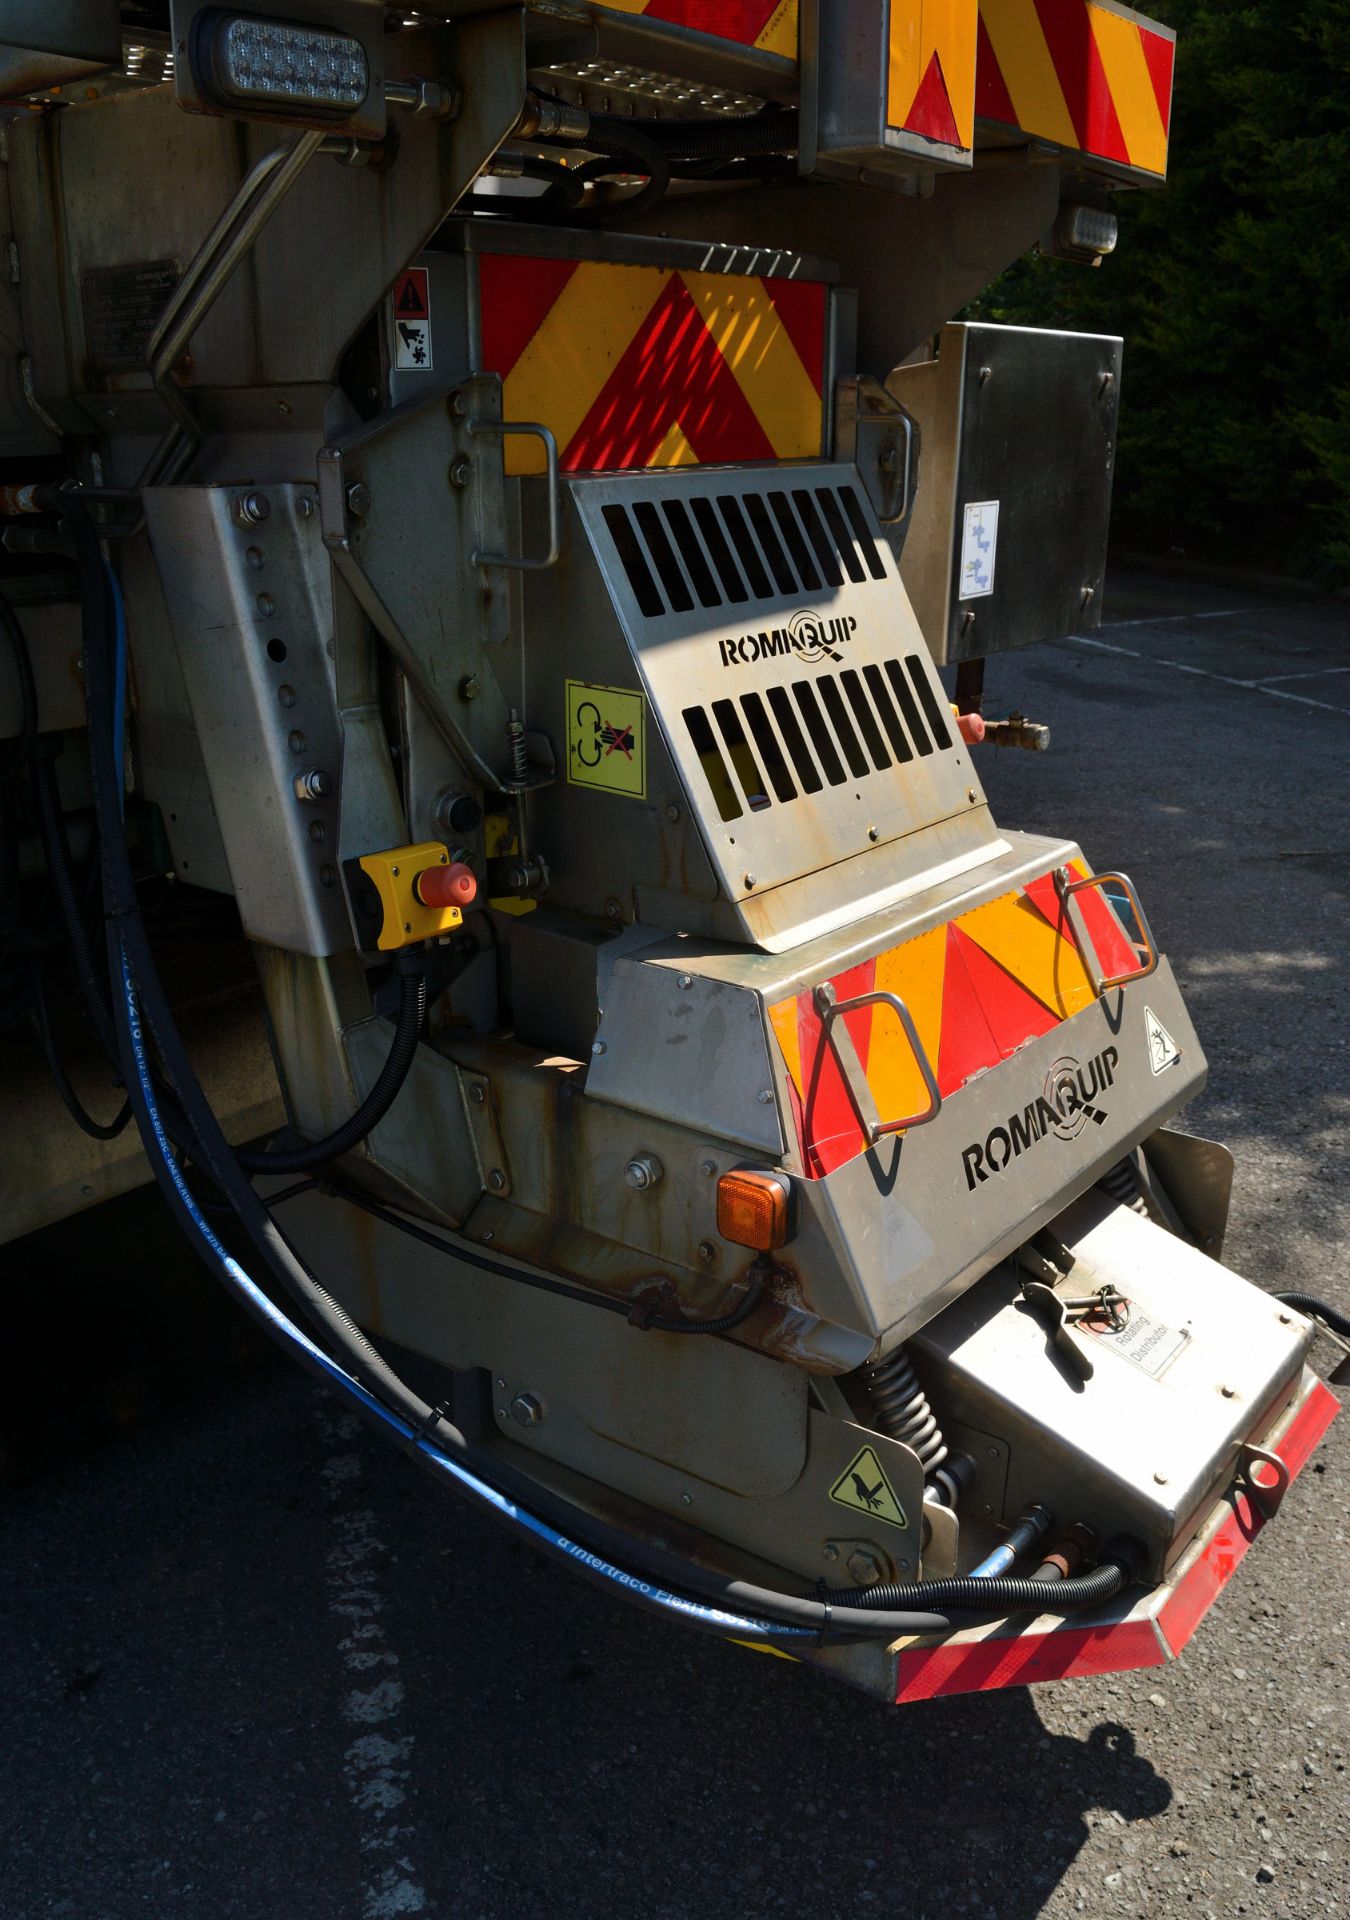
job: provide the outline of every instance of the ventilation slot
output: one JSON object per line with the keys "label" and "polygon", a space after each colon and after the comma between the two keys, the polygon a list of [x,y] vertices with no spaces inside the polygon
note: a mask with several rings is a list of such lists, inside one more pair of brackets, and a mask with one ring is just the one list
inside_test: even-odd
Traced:
{"label": "ventilation slot", "polygon": [[766,696],[790,760],[804,793],[809,795],[821,791],[824,782],[813,761],[787,688],[780,686],[772,686],[766,690]]}
{"label": "ventilation slot", "polygon": [[752,812],[764,811],[770,804],[770,799],[734,702],[728,698],[715,701],[712,710],[746,800]]}
{"label": "ventilation slot", "polygon": [[[678,496],[603,507],[603,516],[639,610],[648,618],[692,611],[696,601],[704,609],[783,597],[808,597],[825,590],[886,578],[886,561],[853,488],[819,488],[763,493]],[[927,706],[932,694],[920,693]]]}
{"label": "ventilation slot", "polygon": [[683,718],[722,820],[731,821],[740,818],[744,810],[735,792],[728,769],[705,711],[700,707],[691,707],[683,710]]}

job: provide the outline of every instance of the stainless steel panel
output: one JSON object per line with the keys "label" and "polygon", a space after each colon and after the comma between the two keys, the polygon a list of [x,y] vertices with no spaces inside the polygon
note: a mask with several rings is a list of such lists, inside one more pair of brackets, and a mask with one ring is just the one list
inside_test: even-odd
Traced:
{"label": "stainless steel panel", "polygon": [[[923,449],[920,482],[900,569],[925,638],[938,662],[965,660],[1100,625],[1123,343],[1116,337],[961,322],[943,327],[938,360],[892,371],[886,386],[919,420]],[[980,503],[996,503],[991,591],[972,591],[962,576],[966,508]]]}
{"label": "stainless steel panel", "polygon": [[587,1094],[642,1113],[656,1111],[674,1122],[744,1144],[777,1158],[785,1149],[763,1008],[757,994],[698,974],[621,958],[608,971],[587,1080]]}
{"label": "stainless steel panel", "polygon": [[[670,754],[695,808],[722,892],[736,903],[928,829],[946,828],[941,854],[924,853],[924,865],[987,856],[999,843],[888,551],[852,467],[822,464],[592,477],[571,482],[573,497]],[[853,881],[842,903],[853,910],[866,885]]]}
{"label": "stainless steel panel", "polygon": [[[1074,1264],[1061,1292],[1083,1296],[1110,1282],[1127,1297],[1134,1311],[1181,1341],[1157,1372],[1129,1358],[1129,1336],[1074,1334],[1088,1346],[1095,1370],[1085,1383],[1056,1361],[1043,1324],[1016,1303],[1022,1276],[1002,1265],[918,1334],[911,1344],[939,1419],[946,1415],[1000,1436],[1010,1447],[1002,1518],[1009,1521],[1031,1499],[1047,1505],[1059,1523],[1085,1520],[1103,1540],[1124,1529],[1148,1546],[1150,1575],[1157,1578],[1174,1559],[1233,1470],[1240,1442],[1261,1432],[1294,1391],[1312,1333],[1308,1323],[1236,1275],[1127,1209],[1093,1193],[1052,1222],[1051,1232],[1070,1249]],[[1157,1356],[1176,1344],[1157,1335]]]}
{"label": "stainless steel panel", "polygon": [[[887,1351],[913,1332],[1116,1163],[1130,1146],[1170,1117],[1203,1086],[1207,1066],[1166,960],[1146,983],[1110,994],[947,1097],[937,1119],[863,1153],[821,1180],[799,1183],[802,1224],[789,1255],[811,1279],[811,1305],[839,1325],[873,1332]],[[1092,1103],[1101,1117],[1052,1127],[1035,1106],[1067,1061],[1087,1072],[1105,1056],[1106,1091]],[[1159,1077],[1151,1068],[1145,1002],[1162,1018],[1180,1049],[1180,1058]]]}
{"label": "stainless steel panel", "polygon": [[317,766],[338,780],[343,755],[329,645],[333,633],[330,571],[312,488],[274,486],[265,490],[270,513],[256,526],[239,526],[233,512],[240,489],[205,487],[149,488],[144,495],[147,522],[241,918],[249,935],[283,948],[316,956],[351,947],[352,934],[334,859],[337,805],[304,803],[293,790],[296,774]]}

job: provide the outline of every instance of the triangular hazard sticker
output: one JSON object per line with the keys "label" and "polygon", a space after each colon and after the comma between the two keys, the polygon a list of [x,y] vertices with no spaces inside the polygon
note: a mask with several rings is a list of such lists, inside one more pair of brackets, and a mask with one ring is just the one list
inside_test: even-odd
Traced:
{"label": "triangular hazard sticker", "polygon": [[964,144],[954,116],[939,54],[934,51],[904,123],[907,129],[948,145],[961,148]]}
{"label": "triangular hazard sticker", "polygon": [[908,1528],[908,1521],[874,1450],[868,1445],[860,1450],[831,1489],[830,1498],[837,1503],[872,1518],[881,1519],[902,1529]]}
{"label": "triangular hazard sticker", "polygon": [[427,310],[425,301],[414,274],[410,273],[405,276],[397,296],[395,310],[397,314],[404,316],[424,316]]}
{"label": "triangular hazard sticker", "polygon": [[1145,1005],[1146,1030],[1152,1074],[1158,1075],[1181,1057],[1180,1050],[1170,1034],[1150,1008]]}

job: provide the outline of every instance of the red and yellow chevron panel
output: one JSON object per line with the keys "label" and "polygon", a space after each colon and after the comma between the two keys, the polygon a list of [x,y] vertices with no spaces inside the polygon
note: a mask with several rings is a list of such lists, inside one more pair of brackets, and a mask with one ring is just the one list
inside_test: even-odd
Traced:
{"label": "red and yellow chevron panel", "polygon": [[[502,376],[504,418],[543,422],[555,433],[564,470],[605,470],[816,457],[822,452],[826,290],[824,283],[599,262],[484,253],[478,260],[483,367]],[[507,445],[507,473],[542,472],[542,448],[513,438]]]}
{"label": "red and yellow chevron panel", "polygon": [[1160,177],[1166,172],[1175,42],[1171,32],[1109,0],[980,0],[975,112],[982,118],[1014,126],[1039,139]]}
{"label": "red and yellow chevron panel", "polygon": [[795,60],[798,52],[798,0],[607,0],[597,10],[643,17],[655,23],[675,25]]}
{"label": "red and yellow chevron panel", "polygon": [[[944,1098],[1086,1007],[1095,998],[1088,974],[1050,874],[832,978],[839,1002],[877,990],[894,993],[908,1006]],[[770,1008],[770,1021],[787,1065],[797,1134],[807,1176],[820,1178],[866,1149],[866,1142],[832,1047],[823,1047],[812,988]],[[893,1012],[882,1004],[842,1015],[883,1120],[922,1111],[929,1099],[916,1060]],[[1076,896],[1101,964],[1112,973],[1132,971],[1138,960],[1113,910],[1095,889]]]}
{"label": "red and yellow chevron panel", "polygon": [[957,148],[969,150],[972,145],[975,90],[977,0],[891,0],[888,31],[887,125]]}

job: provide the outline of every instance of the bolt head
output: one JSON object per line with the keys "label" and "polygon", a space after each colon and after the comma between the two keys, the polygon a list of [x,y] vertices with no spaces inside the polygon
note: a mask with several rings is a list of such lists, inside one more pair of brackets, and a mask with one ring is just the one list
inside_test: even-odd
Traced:
{"label": "bolt head", "polygon": [[684,973],[677,976],[677,987],[681,990],[688,990],[692,987],[693,979],[690,974]]}
{"label": "bolt head", "polygon": [[757,883],[756,876],[752,873],[748,872],[743,875],[744,884],[747,889],[753,889]]}
{"label": "bolt head", "polygon": [[712,1242],[704,1240],[699,1243],[698,1250],[699,1258],[705,1262],[712,1262],[716,1256],[716,1249]]}
{"label": "bolt head", "polygon": [[717,1170],[716,1163],[711,1160],[705,1160],[700,1165],[700,1173],[705,1177],[713,1177]]}
{"label": "bolt head", "polygon": [[472,463],[466,455],[460,455],[452,461],[448,470],[448,483],[457,488],[465,488],[472,478]]}
{"label": "bolt head", "polygon": [[516,1424],[524,1428],[537,1426],[543,1422],[545,1415],[545,1409],[542,1401],[535,1393],[523,1392],[516,1395],[510,1403],[511,1415]]}
{"label": "bolt head", "polygon": [[667,821],[673,824],[678,822],[681,816],[679,806],[674,804],[668,804],[664,810]]}
{"label": "bolt head", "polygon": [[683,1492],[680,1497],[682,1505],[687,1507],[692,1505],[692,1495],[687,1492]]}
{"label": "bolt head", "polygon": [[597,1040],[592,1043],[591,1052],[594,1057],[602,1056],[606,1051],[606,1043],[600,1040]]}
{"label": "bolt head", "polygon": [[837,1562],[839,1555],[839,1551],[837,1547],[831,1543],[826,1545],[823,1551],[824,1557],[827,1562],[833,1563]]}
{"label": "bolt head", "polygon": [[265,521],[270,515],[270,501],[266,495],[255,490],[250,490],[235,497],[232,503],[232,513],[237,525],[244,527],[254,527]]}
{"label": "bolt head", "polygon": [[859,1549],[851,1552],[846,1563],[849,1574],[857,1585],[871,1585],[879,1581],[882,1577],[880,1565],[874,1555]]}
{"label": "bolt head", "polygon": [[658,1184],[663,1174],[661,1163],[655,1156],[648,1154],[635,1155],[627,1164],[624,1177],[627,1185],[635,1191],[647,1191]]}
{"label": "bolt head", "polygon": [[346,497],[348,511],[355,517],[362,517],[369,512],[371,501],[371,495],[368,486],[363,482],[358,480],[350,483],[347,488]]}
{"label": "bolt head", "polygon": [[476,1104],[484,1104],[486,1099],[486,1092],[484,1086],[480,1083],[474,1083],[469,1087],[470,1099]]}
{"label": "bolt head", "polygon": [[1168,1484],[1168,1476],[1160,1471],[1153,1474],[1154,1483],[1160,1486],[1164,1486]]}
{"label": "bolt head", "polygon": [[758,1103],[764,1105],[769,1105],[773,1103],[773,1094],[771,1089],[760,1089],[757,1094]]}
{"label": "bolt head", "polygon": [[506,1187],[506,1177],[503,1171],[499,1169],[491,1169],[487,1176],[488,1187],[495,1192],[501,1192]]}
{"label": "bolt head", "polygon": [[475,675],[467,675],[460,680],[458,690],[460,698],[466,701],[470,701],[478,697],[481,689]]}

